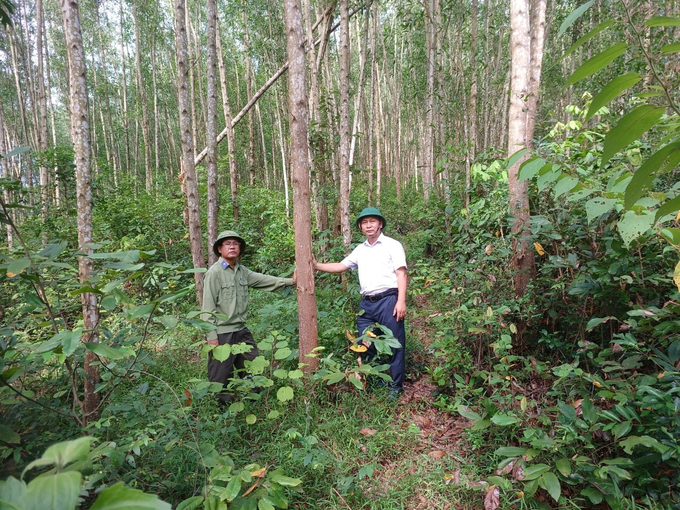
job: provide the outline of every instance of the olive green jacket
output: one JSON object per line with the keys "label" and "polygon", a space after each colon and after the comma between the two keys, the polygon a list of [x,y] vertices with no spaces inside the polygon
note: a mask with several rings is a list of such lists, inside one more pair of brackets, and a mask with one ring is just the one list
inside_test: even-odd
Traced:
{"label": "olive green jacket", "polygon": [[[255,272],[237,263],[233,269],[221,258],[205,273],[202,312],[202,319],[213,324],[218,328],[207,333],[207,340],[215,340],[218,334],[235,332],[244,329],[247,315],[248,299],[249,288],[267,291],[273,291],[294,285],[292,278],[283,278],[271,276]],[[214,314],[219,314],[226,317],[218,317]]]}

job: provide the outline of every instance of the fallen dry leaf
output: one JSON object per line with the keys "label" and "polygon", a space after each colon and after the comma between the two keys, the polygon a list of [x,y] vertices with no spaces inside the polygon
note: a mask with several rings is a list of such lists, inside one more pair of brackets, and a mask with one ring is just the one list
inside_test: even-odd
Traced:
{"label": "fallen dry leaf", "polygon": [[365,428],[359,431],[360,434],[366,437],[374,436],[377,432],[377,429]]}
{"label": "fallen dry leaf", "polygon": [[267,469],[266,466],[262,468],[252,472],[251,473],[252,476],[258,478],[263,478]]}
{"label": "fallen dry leaf", "polygon": [[428,456],[434,459],[440,459],[446,456],[446,452],[445,452],[441,450],[435,450],[428,453]]}
{"label": "fallen dry leaf", "polygon": [[188,389],[184,389],[185,394],[187,398],[186,402],[185,407],[187,407],[191,406],[192,402],[192,397],[190,392]]}
{"label": "fallen dry leaf", "polygon": [[491,485],[486,494],[484,501],[484,510],[496,510],[499,506],[499,501],[500,491],[498,486]]}

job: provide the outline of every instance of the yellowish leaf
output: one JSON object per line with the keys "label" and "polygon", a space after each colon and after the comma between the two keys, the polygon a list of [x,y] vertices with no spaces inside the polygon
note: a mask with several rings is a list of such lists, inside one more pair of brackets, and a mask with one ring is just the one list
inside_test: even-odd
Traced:
{"label": "yellowish leaf", "polygon": [[358,352],[360,353],[365,352],[367,351],[367,347],[365,345],[357,344],[355,345],[351,345],[350,348],[353,352]]}
{"label": "yellowish leaf", "polygon": [[[680,262],[678,262],[678,263],[675,267],[673,280],[677,287],[680,292]],[[8,275],[9,277],[9,272]]]}
{"label": "yellowish leaf", "polygon": [[490,256],[493,251],[493,246],[490,244],[488,244],[485,248],[485,253],[488,257],[489,254]]}
{"label": "yellowish leaf", "polygon": [[258,478],[263,478],[266,472],[267,467],[266,466],[262,468],[254,471],[252,472],[251,473],[252,476]]}
{"label": "yellowish leaf", "polygon": [[545,251],[541,244],[537,242],[534,242],[533,244],[535,249],[537,253],[541,256],[545,255]]}
{"label": "yellowish leaf", "polygon": [[356,339],[355,335],[353,335],[347,328],[345,332],[347,338],[350,342],[354,342]]}
{"label": "yellowish leaf", "polygon": [[17,275],[16,273],[8,272],[7,273],[6,272],[7,276],[7,277],[12,278]]}
{"label": "yellowish leaf", "polygon": [[371,331],[367,331],[366,333],[369,337],[373,338],[377,338],[377,335]]}

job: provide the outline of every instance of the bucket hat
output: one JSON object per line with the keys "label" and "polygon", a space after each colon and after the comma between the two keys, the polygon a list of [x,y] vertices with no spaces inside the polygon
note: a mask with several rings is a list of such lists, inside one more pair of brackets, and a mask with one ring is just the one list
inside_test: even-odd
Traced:
{"label": "bucket hat", "polygon": [[219,258],[220,254],[218,248],[225,239],[229,238],[233,238],[239,241],[240,245],[240,249],[241,255],[245,252],[246,247],[246,243],[244,239],[240,235],[234,231],[227,230],[220,233],[217,238],[213,245],[213,251]]}
{"label": "bucket hat", "polygon": [[366,217],[377,217],[382,221],[383,225],[383,229],[385,228],[387,223],[385,219],[377,208],[373,207],[368,207],[363,209],[359,215],[356,220],[356,224],[358,228],[361,220]]}

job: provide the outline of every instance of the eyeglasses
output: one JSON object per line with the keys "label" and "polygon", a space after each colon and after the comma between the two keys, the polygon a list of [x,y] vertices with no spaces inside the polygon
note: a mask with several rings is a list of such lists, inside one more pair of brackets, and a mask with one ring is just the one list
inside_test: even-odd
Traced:
{"label": "eyeglasses", "polygon": [[240,242],[234,241],[227,241],[222,243],[222,246],[233,247],[240,247]]}

